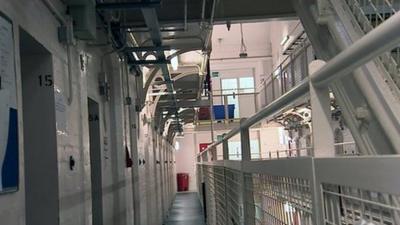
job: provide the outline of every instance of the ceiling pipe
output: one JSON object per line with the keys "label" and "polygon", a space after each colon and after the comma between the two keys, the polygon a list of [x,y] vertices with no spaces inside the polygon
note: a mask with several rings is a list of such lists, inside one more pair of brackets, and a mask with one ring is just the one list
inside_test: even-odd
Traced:
{"label": "ceiling pipe", "polygon": [[122,50],[125,52],[140,52],[157,51],[166,51],[171,50],[171,47],[167,46],[142,46],[138,47],[127,47]]}
{"label": "ceiling pipe", "polygon": [[188,5],[187,0],[184,0],[184,31],[187,31],[188,29]]}
{"label": "ceiling pipe", "polygon": [[170,60],[164,59],[158,59],[154,60],[137,60],[133,63],[136,65],[162,65],[167,66],[165,65],[170,64]]}
{"label": "ceiling pipe", "polygon": [[151,9],[160,6],[161,2],[159,1],[144,1],[140,2],[122,2],[102,3],[97,3],[96,8],[96,9],[101,10],[131,10],[142,9],[146,8]]}

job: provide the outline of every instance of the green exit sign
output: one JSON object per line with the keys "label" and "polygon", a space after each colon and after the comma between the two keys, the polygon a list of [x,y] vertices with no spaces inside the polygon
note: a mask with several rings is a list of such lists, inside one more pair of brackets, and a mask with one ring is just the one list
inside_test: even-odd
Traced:
{"label": "green exit sign", "polygon": [[211,73],[211,76],[217,78],[215,77],[219,77],[220,73],[219,75],[219,72],[215,71]]}

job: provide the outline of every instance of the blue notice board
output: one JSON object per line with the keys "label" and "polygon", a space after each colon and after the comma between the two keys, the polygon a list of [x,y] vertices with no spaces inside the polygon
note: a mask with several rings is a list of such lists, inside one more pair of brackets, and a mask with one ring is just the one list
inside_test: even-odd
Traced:
{"label": "blue notice board", "polygon": [[0,13],[0,193],[14,192],[18,190],[19,180],[19,159],[18,155],[19,151],[18,142],[18,118],[16,90],[16,77],[15,72],[13,27],[11,21]]}

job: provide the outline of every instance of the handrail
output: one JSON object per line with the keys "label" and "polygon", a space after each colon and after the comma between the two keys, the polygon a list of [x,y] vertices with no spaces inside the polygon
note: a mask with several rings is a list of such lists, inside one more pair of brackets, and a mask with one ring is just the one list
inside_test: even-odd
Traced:
{"label": "handrail", "polygon": [[[397,13],[357,41],[348,48],[344,50],[328,62],[319,70],[311,76],[311,82],[320,87],[325,86],[335,79],[345,76],[350,75],[352,71],[371,60],[377,56],[396,47],[400,42],[400,28],[400,12]],[[245,120],[237,127],[233,129],[225,135],[223,139],[212,144],[205,150],[197,155],[198,157],[206,153],[215,147],[237,134],[243,129],[246,129],[257,123],[261,120],[272,115],[296,99],[308,93],[309,89],[309,79],[308,78],[288,92],[277,99],[249,118]]]}

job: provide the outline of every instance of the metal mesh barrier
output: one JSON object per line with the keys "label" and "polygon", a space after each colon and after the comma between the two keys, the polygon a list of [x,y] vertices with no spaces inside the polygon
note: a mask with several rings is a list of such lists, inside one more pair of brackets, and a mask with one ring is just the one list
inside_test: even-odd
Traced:
{"label": "metal mesh barrier", "polygon": [[314,158],[300,158],[242,162],[234,161],[222,161],[200,164],[206,188],[203,194],[206,200],[207,220],[208,225],[359,225],[393,225],[400,224],[400,193],[399,189],[400,181],[398,174],[400,156],[380,156],[379,159],[372,157],[329,158],[318,159]]}
{"label": "metal mesh barrier", "polygon": [[204,177],[204,181],[206,186],[205,193],[206,198],[207,218],[207,224],[226,225],[236,225],[241,223],[241,203],[240,194],[242,189],[240,184],[240,172],[220,167],[203,166],[202,169]]}
{"label": "metal mesh barrier", "polygon": [[239,224],[243,221],[242,212],[242,202],[241,196],[242,188],[241,175],[240,171],[230,169],[226,168],[225,170],[226,194],[227,204],[226,211],[227,219],[225,224],[231,225],[235,225]]}
{"label": "metal mesh barrier", "polygon": [[294,51],[279,65],[273,73],[266,77],[259,88],[258,93],[262,96],[261,107],[264,107],[272,102],[281,96],[289,91],[304,80],[308,75],[308,62],[312,61],[314,58],[313,50],[304,32],[303,34],[295,51]]}
{"label": "metal mesh barrier", "polygon": [[214,174],[215,200],[216,219],[217,223],[215,224],[221,225],[225,224],[226,219],[226,215],[225,211],[226,207],[226,199],[225,192],[226,194],[225,181],[225,177],[224,168],[222,167],[214,167]]}
{"label": "metal mesh barrier", "polygon": [[323,184],[323,190],[324,206],[325,210],[324,217],[325,224],[337,225],[374,224],[382,224],[389,225],[400,224],[400,209],[398,206],[398,196],[394,196],[389,194],[376,192],[346,186],[327,184]]}
{"label": "metal mesh barrier", "polygon": [[302,224],[306,225],[312,223],[311,217],[312,213],[312,205],[310,183],[307,179],[275,176],[264,174],[253,174],[248,176],[252,178],[252,183],[248,182],[247,191],[252,192],[254,198],[254,202],[248,201],[247,202],[254,210],[255,220],[256,224],[262,225],[267,224],[275,225],[292,224]]}
{"label": "metal mesh barrier", "polygon": [[217,224],[216,221],[216,212],[215,197],[215,193],[214,176],[213,167],[209,166],[203,166],[202,170],[203,170],[204,181],[205,185],[205,193],[203,193],[205,196],[207,213],[206,211],[207,217],[207,224]]}

